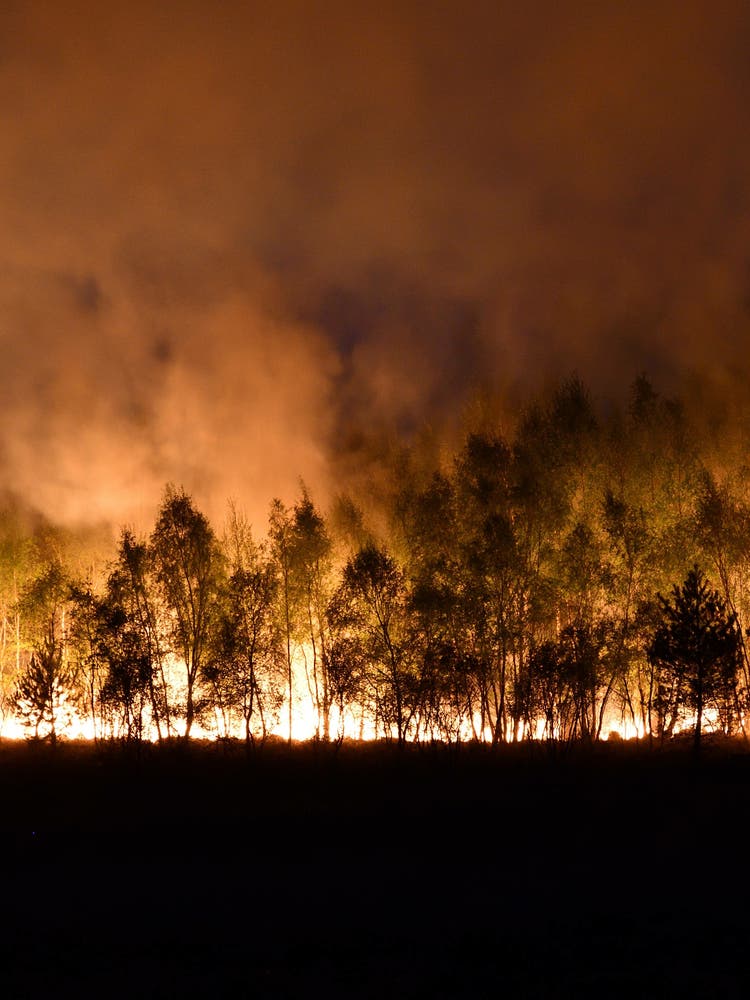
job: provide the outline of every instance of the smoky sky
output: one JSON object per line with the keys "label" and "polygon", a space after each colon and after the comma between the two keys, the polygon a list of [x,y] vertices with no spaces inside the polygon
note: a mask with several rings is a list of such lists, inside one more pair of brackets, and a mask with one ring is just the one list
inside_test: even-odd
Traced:
{"label": "smoky sky", "polygon": [[402,435],[456,421],[479,389],[514,398],[575,369],[600,393],[617,391],[643,368],[669,383],[683,372],[702,372],[720,386],[740,387],[748,374],[750,320],[750,7],[744,2],[282,3],[5,3],[0,14],[0,394],[0,471],[5,485],[57,517],[129,519],[152,509],[166,480],[182,484],[213,512],[234,496],[259,520],[271,495],[294,496],[299,476],[325,496],[368,434]]}

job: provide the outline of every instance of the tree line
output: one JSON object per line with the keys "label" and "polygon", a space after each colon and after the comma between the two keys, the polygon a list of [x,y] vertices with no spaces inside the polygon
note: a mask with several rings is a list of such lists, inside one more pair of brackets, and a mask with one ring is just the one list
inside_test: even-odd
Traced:
{"label": "tree line", "polygon": [[0,707],[38,737],[56,739],[70,717],[86,718],[96,739],[188,738],[197,731],[254,742],[280,730],[293,740],[301,691],[314,713],[316,738],[328,741],[365,733],[391,740],[594,741],[614,729],[663,741],[688,726],[698,742],[706,728],[732,735],[745,732],[750,686],[744,624],[750,612],[750,506],[746,503],[748,468],[722,455],[722,442],[690,420],[680,402],[660,396],[643,375],[630,388],[627,409],[598,412],[581,379],[570,378],[525,408],[510,434],[489,422],[469,432],[455,453],[436,461],[417,445],[396,450],[376,490],[360,496],[339,495],[324,513],[303,486],[292,506],[273,500],[265,532],[258,537],[234,506],[218,532],[183,489],[167,486],[150,535],[123,529],[114,555],[104,565],[73,558],[63,532],[38,519],[31,524],[7,510],[0,524]]}

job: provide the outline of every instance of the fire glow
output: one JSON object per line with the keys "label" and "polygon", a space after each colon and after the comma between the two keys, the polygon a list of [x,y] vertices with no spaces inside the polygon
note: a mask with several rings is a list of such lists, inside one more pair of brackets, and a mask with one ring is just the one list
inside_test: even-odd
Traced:
{"label": "fire glow", "polygon": [[[295,651],[293,669],[292,742],[303,743],[321,739],[323,724],[310,689],[310,681],[306,667],[311,658],[310,651],[301,648]],[[339,708],[332,705],[329,722],[331,736],[335,740],[370,742],[383,739],[394,740],[398,737],[395,730],[386,731],[378,728],[376,719],[366,707],[356,703],[346,706],[342,720]],[[125,733],[117,730],[105,731],[91,717],[72,709],[57,724],[56,737],[64,740],[92,742],[99,738],[122,739]],[[226,721],[215,713],[194,726],[190,735],[195,739],[209,741],[227,738],[240,741],[245,737],[241,720],[233,718],[227,730]],[[624,717],[613,710],[606,713],[602,726],[601,740],[641,740],[649,735],[643,724]],[[42,725],[37,735],[18,717],[6,711],[0,722],[0,738],[8,740],[22,740],[34,735],[44,739],[49,736],[48,727]],[[253,737],[257,742],[268,737],[289,741],[289,699],[286,695],[264,736],[259,728],[254,728]],[[481,728],[481,717],[476,713],[471,723],[465,721],[456,729],[455,742],[478,741],[489,745],[493,743],[493,733],[490,727]],[[541,742],[560,739],[560,732],[549,732],[544,719],[539,718],[532,727],[520,726],[514,734],[512,742]],[[180,664],[173,664],[171,675],[172,694],[177,698],[185,694]],[[676,735],[694,730],[696,715],[685,713],[675,724],[672,731]],[[422,730],[417,723],[409,736],[419,742],[443,741],[440,737]],[[716,711],[707,710],[703,723],[708,732],[722,732]],[[146,721],[142,738],[155,744],[158,740],[158,732],[152,722]],[[184,729],[176,727],[174,735],[181,738],[184,734]]]}
{"label": "fire glow", "polygon": [[327,513],[318,508],[304,484],[293,506],[272,500],[265,535],[253,533],[246,517],[232,504],[220,534],[185,490],[167,485],[152,531],[142,538],[123,528],[114,558],[94,560],[85,548],[45,522],[30,532],[13,507],[1,519],[2,705],[6,716],[18,715],[29,735],[53,739],[66,732],[90,732],[92,737],[137,740],[178,737],[395,740],[399,743],[477,741],[495,744],[535,740],[588,744],[608,737],[668,739],[693,726],[696,745],[703,731],[743,735],[750,689],[744,622],[750,621],[750,506],[744,484],[716,478],[692,446],[683,412],[657,395],[645,377],[634,381],[629,423],[598,415],[584,384],[577,377],[561,383],[530,409],[510,442],[495,431],[470,432],[457,452],[422,470],[418,449],[394,459],[388,495],[366,505],[341,496]]}

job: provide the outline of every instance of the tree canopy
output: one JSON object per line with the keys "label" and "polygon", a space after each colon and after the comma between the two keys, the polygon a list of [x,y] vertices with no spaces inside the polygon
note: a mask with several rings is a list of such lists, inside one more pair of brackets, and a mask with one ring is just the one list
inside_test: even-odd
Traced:
{"label": "tree canopy", "polygon": [[272,500],[266,525],[254,531],[235,505],[219,532],[185,489],[167,486],[148,535],[124,528],[109,561],[94,558],[88,540],[10,507],[0,514],[0,709],[38,737],[56,738],[72,716],[94,738],[241,737],[250,745],[275,733],[288,739],[374,737],[397,741],[480,740],[495,744],[530,739],[591,742],[615,733],[664,739],[692,727],[697,743],[707,730],[729,734],[746,731],[750,683],[744,635],[750,620],[750,519],[743,468],[721,468],[716,439],[692,425],[682,402],[662,397],[643,376],[635,381],[626,410],[602,410],[575,376],[541,395],[520,412],[512,432],[482,420],[451,453],[420,452],[421,444],[387,450],[372,488],[334,497],[326,510],[303,484],[293,501]]}

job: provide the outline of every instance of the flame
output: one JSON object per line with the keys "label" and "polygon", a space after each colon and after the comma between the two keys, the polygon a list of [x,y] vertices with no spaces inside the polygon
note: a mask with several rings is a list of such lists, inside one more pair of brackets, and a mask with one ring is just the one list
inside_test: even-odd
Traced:
{"label": "flame", "polygon": [[[294,742],[304,742],[323,736],[323,728],[315,696],[314,680],[312,676],[312,648],[299,644],[294,651],[292,666],[292,736]],[[362,706],[355,703],[346,707],[342,717],[337,706],[331,706],[329,720],[329,736],[334,739],[342,735],[345,739],[370,741],[381,737],[383,733],[376,730],[374,717]],[[600,736],[604,740],[619,739],[625,741],[644,738],[648,733],[642,721],[623,716],[619,711],[610,711],[605,716]],[[69,740],[92,741],[102,734],[100,724],[95,724],[91,717],[74,710],[65,712],[65,720],[57,728],[57,736]],[[190,734],[196,739],[215,740],[221,734],[240,739],[244,738],[244,732],[239,719],[234,719],[227,733],[222,719],[217,716],[214,726],[195,721]],[[472,719],[462,718],[456,726],[455,737],[463,743],[478,738],[489,744],[494,739],[490,726],[483,727],[481,717],[476,713]],[[174,658],[165,667],[168,688],[174,703],[185,699],[185,665]],[[21,741],[34,731],[17,716],[7,713],[0,716],[0,738]],[[518,742],[523,740],[542,741],[548,737],[545,720],[540,718],[531,724],[521,723],[511,738]],[[287,690],[276,718],[268,729],[269,734],[287,740],[289,736],[289,694]],[[721,732],[721,722],[715,710],[707,709],[702,716],[704,733]],[[674,735],[692,730],[696,723],[696,714],[683,714],[673,729]],[[144,739],[155,742],[159,739],[155,726],[147,721]],[[740,720],[743,730],[750,720],[744,718]],[[178,728],[177,735],[184,735],[184,727]],[[47,731],[41,731],[39,736],[47,736]]]}
{"label": "flame", "polygon": [[641,739],[645,734],[645,729],[642,723],[637,723],[630,719],[621,719],[618,721],[608,720],[602,728],[602,738],[608,740],[615,738],[626,740]]}

